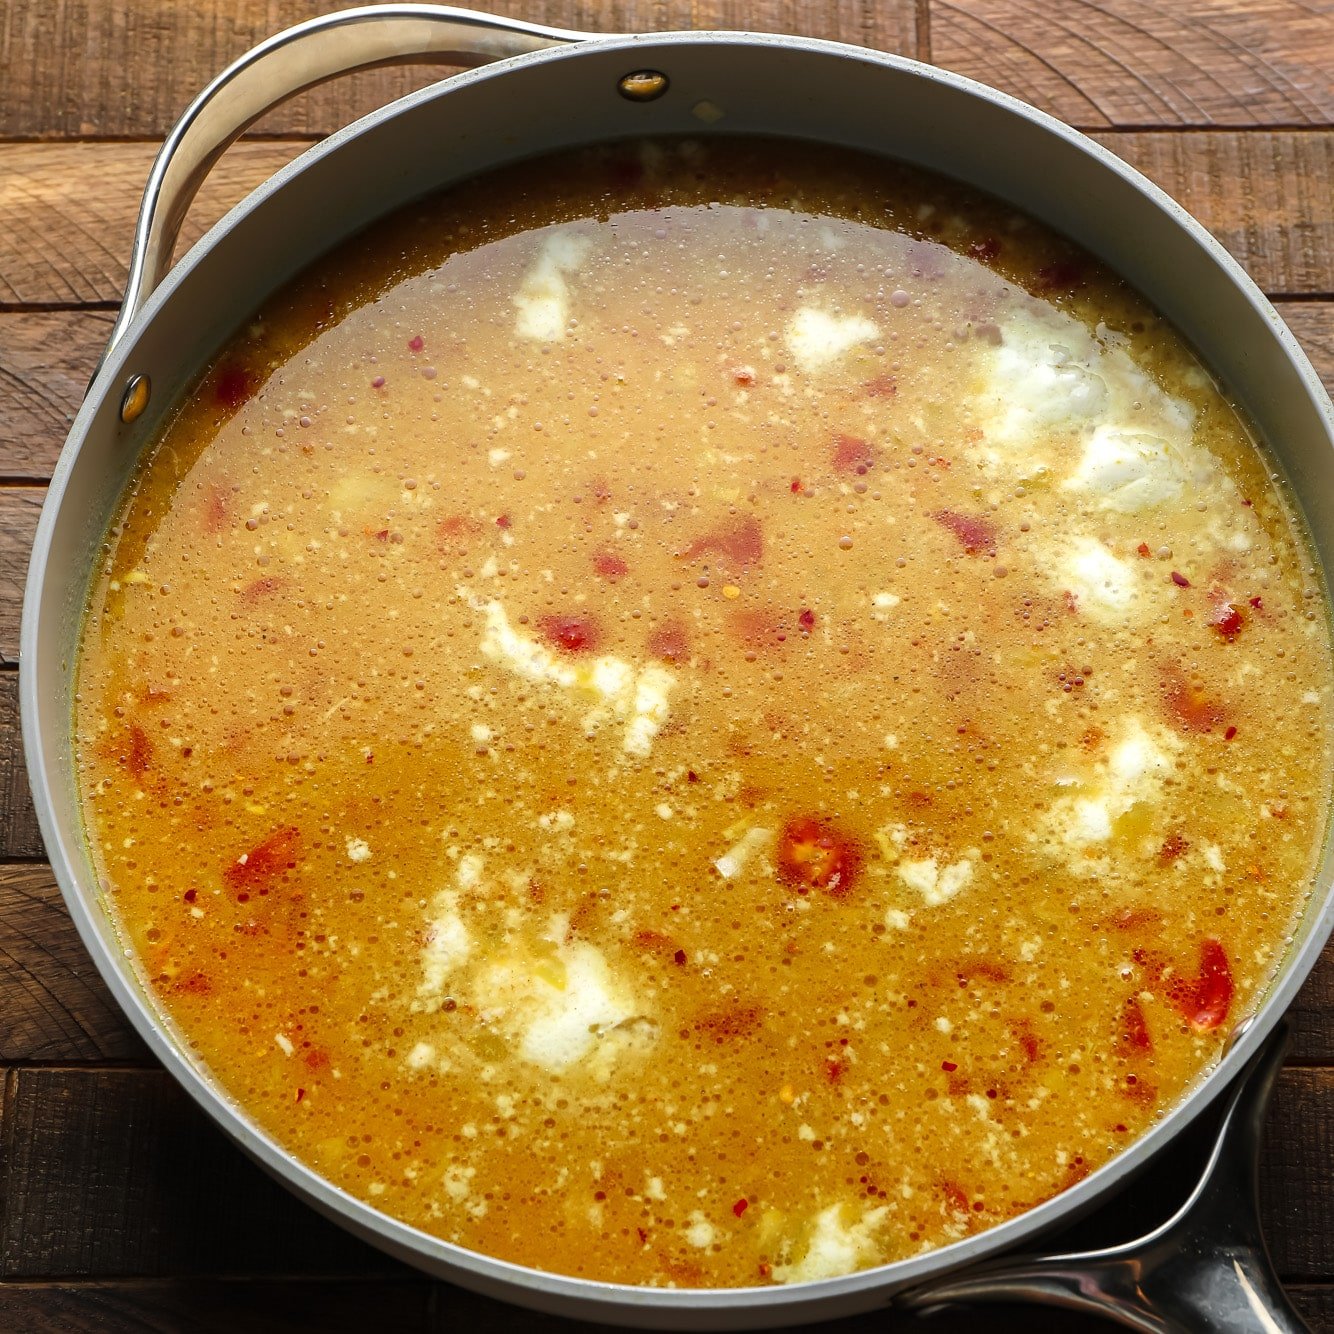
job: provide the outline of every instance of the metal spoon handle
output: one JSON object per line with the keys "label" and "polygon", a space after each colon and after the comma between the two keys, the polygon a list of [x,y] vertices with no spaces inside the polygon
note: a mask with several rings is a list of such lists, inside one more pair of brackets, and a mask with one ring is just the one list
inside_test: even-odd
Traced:
{"label": "metal spoon handle", "polygon": [[302,91],[347,73],[379,66],[419,63],[471,67],[546,48],[585,40],[593,34],[526,23],[459,8],[420,4],[398,4],[348,9],[302,22],[264,41],[233,62],[196,97],[167,136],[153,164],[139,211],[124,300],[102,359],[111,351],[168,270],[182,221],[204,178],[227,147],[257,118]]}
{"label": "metal spoon handle", "polygon": [[1308,1328],[1288,1301],[1272,1265],[1259,1225],[1257,1190],[1258,1155],[1267,1103],[1287,1046],[1287,1027],[1280,1023],[1240,1076],[1228,1098],[1207,1164],[1185,1204],[1161,1226],[1129,1243],[1099,1251],[1000,1260],[899,1295],[898,1303],[920,1311],[975,1302],[1020,1301],[1082,1310],[1149,1334],[1300,1334]]}

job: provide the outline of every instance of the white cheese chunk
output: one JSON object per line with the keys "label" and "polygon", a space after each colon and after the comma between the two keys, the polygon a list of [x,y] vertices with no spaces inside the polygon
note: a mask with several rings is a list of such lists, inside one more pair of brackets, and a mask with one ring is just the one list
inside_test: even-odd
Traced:
{"label": "white cheese chunk", "polygon": [[1101,542],[1091,537],[1076,537],[1069,545],[1057,566],[1056,574],[1066,590],[1075,596],[1079,610],[1106,621],[1121,621],[1140,597],[1136,569],[1115,555]]}
{"label": "white cheese chunk", "polygon": [[1179,501],[1185,492],[1189,480],[1186,467],[1176,451],[1165,440],[1118,425],[1099,425],[1085,443],[1082,457],[1076,469],[1062,484],[1064,489],[1087,494],[1104,509],[1129,512]]}
{"label": "white cheese chunk", "polygon": [[970,856],[941,867],[938,857],[933,856],[922,860],[900,862],[897,869],[900,877],[907,887],[920,893],[928,906],[938,906],[952,899],[972,881],[974,873],[974,862]]}
{"label": "white cheese chunk", "polygon": [[551,233],[543,242],[536,261],[529,270],[512,302],[517,308],[515,331],[519,337],[544,342],[552,342],[564,339],[570,316],[569,287],[565,277],[579,268],[592,246],[591,237],[564,229]]}
{"label": "white cheese chunk", "polygon": [[812,307],[802,307],[795,313],[786,330],[787,347],[799,368],[809,373],[825,369],[857,345],[870,341],[879,334],[878,326],[864,315],[837,315]]}
{"label": "white cheese chunk", "polygon": [[727,880],[735,879],[741,874],[754,853],[771,843],[774,837],[774,831],[765,828],[753,827],[745,832],[724,854],[715,860],[714,865],[722,877]]}
{"label": "white cheese chunk", "polygon": [[865,1212],[855,1223],[846,1222],[847,1206],[835,1203],[817,1214],[802,1254],[794,1262],[774,1266],[773,1278],[780,1283],[808,1282],[843,1275],[874,1263],[881,1256],[873,1235],[889,1211],[883,1206]]}

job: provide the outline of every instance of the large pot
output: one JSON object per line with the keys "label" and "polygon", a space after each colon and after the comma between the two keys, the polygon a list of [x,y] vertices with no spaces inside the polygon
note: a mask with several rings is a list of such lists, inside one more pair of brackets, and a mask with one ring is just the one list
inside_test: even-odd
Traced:
{"label": "large pot", "polygon": [[[146,194],[125,308],[58,463],[36,537],[21,633],[22,727],[39,823],[69,911],[104,980],[150,1048],[188,1092],[247,1152],[316,1208],[384,1250],[467,1287],[549,1311],[660,1328],[742,1328],[786,1324],[883,1307],[910,1289],[920,1304],[929,1288],[1087,1211],[1184,1130],[1258,1055],[1334,928],[1330,853],[1270,991],[1193,1094],[1130,1148],[1074,1188],[1006,1223],[937,1251],[865,1272],[796,1287],[711,1291],[637,1289],[538,1272],[466,1251],[393,1220],[326,1182],[267,1137],[214,1083],[164,1021],[117,937],[85,845],[73,769],[71,681],[82,609],[108,526],[137,459],[175,399],[267,295],[320,254],[400,204],[476,172],[545,151],[640,134],[768,134],[839,144],[919,164],[999,196],[1077,240],[1148,296],[1197,348],[1254,420],[1290,478],[1326,569],[1334,562],[1334,410],[1297,343],[1247,275],[1181,207],[1106,150],[1037,110],[977,83],[897,57],[821,41],[727,32],[591,38],[446,9],[402,5],[330,15],[275,37],[232,66],[189,109],[158,157]],[[499,61],[402,99],[310,149],[225,217],[163,281],[179,222],[208,166],[249,121],[294,92],[355,67],[417,60],[462,65]],[[1193,1277],[1168,1282],[1186,1316],[1134,1316],[1138,1329],[1300,1329],[1255,1248],[1200,1245]],[[1093,1259],[1058,1274],[1027,1266],[1027,1291],[1094,1305],[1105,1277]],[[954,1281],[951,1295],[1005,1290],[1003,1281]],[[1136,1290],[1151,1288],[1142,1254],[1127,1269]],[[625,81],[639,70],[666,77]],[[1271,1044],[1262,1074],[1277,1066]]]}

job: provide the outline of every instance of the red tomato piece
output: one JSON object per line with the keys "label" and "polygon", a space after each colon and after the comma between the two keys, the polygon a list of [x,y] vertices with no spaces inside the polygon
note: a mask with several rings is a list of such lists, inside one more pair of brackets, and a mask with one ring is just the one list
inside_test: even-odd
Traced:
{"label": "red tomato piece", "polygon": [[264,840],[224,869],[223,878],[228,888],[239,894],[255,890],[266,892],[272,883],[296,866],[302,841],[300,831],[293,826],[279,827]]}
{"label": "red tomato piece", "polygon": [[671,621],[655,627],[648,637],[647,644],[648,651],[654,656],[668,662],[677,662],[685,660],[689,655],[689,641],[685,626],[679,622]]}
{"label": "red tomato piece", "polygon": [[628,572],[628,565],[616,552],[596,552],[593,557],[593,566],[596,573],[600,576],[612,581],[618,580]]}
{"label": "red tomato piece", "polygon": [[596,651],[602,640],[602,632],[596,619],[589,613],[549,614],[538,619],[538,627],[551,644],[562,651],[573,654]]}
{"label": "red tomato piece", "polygon": [[732,1207],[733,1214],[739,1218],[744,1214],[749,1206],[748,1200],[744,1197],[737,1200]]}
{"label": "red tomato piece", "polygon": [[966,553],[972,555],[984,552],[995,554],[997,533],[995,526],[988,520],[979,516],[970,516],[943,509],[931,515],[935,520],[954,534],[963,546]]}
{"label": "red tomato piece", "polygon": [[815,615],[813,611],[809,609],[804,609],[799,613],[798,622],[801,628],[808,631],[814,628],[815,622]]}
{"label": "red tomato piece", "polygon": [[751,515],[730,518],[716,528],[693,541],[680,555],[687,560],[694,560],[704,555],[712,555],[729,564],[738,567],[759,565],[763,554],[763,533],[758,520]]}
{"label": "red tomato piece", "polygon": [[1201,944],[1199,974],[1194,980],[1180,980],[1171,989],[1172,1003],[1196,1032],[1206,1032],[1218,1028],[1228,1016],[1234,991],[1234,985],[1226,952],[1220,942],[1208,937]]}
{"label": "red tomato piece", "polygon": [[1180,588],[1187,588],[1191,587],[1190,580],[1184,575],[1177,571],[1173,570],[1170,574],[1171,581]]}
{"label": "red tomato piece", "polygon": [[1153,1046],[1152,1040],[1142,1008],[1138,1000],[1132,997],[1126,1001],[1122,1013],[1121,1028],[1118,1038],[1118,1047],[1124,1052],[1130,1053],[1151,1051]]}
{"label": "red tomato piece", "polygon": [[1222,723],[1227,715],[1224,704],[1201,687],[1190,682],[1178,671],[1170,670],[1164,674],[1163,705],[1169,721],[1182,731],[1208,733]]}
{"label": "red tomato piece", "polygon": [[1209,622],[1225,640],[1232,642],[1243,627],[1244,621],[1240,612],[1231,602],[1222,602],[1216,609]]}
{"label": "red tomato piece", "polygon": [[823,890],[836,898],[843,898],[849,893],[860,868],[861,858],[856,842],[830,825],[810,817],[798,816],[789,820],[781,833],[778,844],[777,867],[779,877],[802,894],[813,888]]}
{"label": "red tomato piece", "polygon": [[875,462],[875,452],[870,443],[865,440],[849,435],[840,433],[834,436],[832,455],[833,466],[841,472],[864,474]]}
{"label": "red tomato piece", "polygon": [[424,348],[424,338],[420,335],[416,335],[408,341],[408,346],[409,350],[415,353],[421,352]]}

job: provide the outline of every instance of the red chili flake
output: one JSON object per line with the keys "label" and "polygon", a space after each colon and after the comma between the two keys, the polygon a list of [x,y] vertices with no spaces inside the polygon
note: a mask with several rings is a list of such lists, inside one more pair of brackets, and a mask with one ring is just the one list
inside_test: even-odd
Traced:
{"label": "red chili flake", "polygon": [[192,888],[184,892],[183,897],[183,901],[188,904],[192,904],[196,901],[197,895],[197,890]]}
{"label": "red chili flake", "polygon": [[512,525],[512,521],[510,517],[507,513],[502,513],[495,520],[496,526],[504,530],[509,529]]}
{"label": "red chili flake", "polygon": [[1249,507],[1253,507],[1253,501],[1248,498],[1243,498],[1241,502],[1244,506]]}
{"label": "red chili flake", "polygon": [[967,1195],[957,1183],[946,1179],[940,1183],[940,1190],[946,1201],[954,1211],[966,1213],[970,1211],[970,1203]]}
{"label": "red chili flake", "polygon": [[237,893],[254,889],[266,889],[275,880],[294,867],[300,852],[301,838],[300,830],[288,826],[277,829],[264,840],[224,869],[223,878],[228,887]]}
{"label": "red chili flake", "polygon": [[1178,571],[1173,570],[1170,575],[1171,581],[1179,587],[1186,588],[1192,587],[1189,579]]}
{"label": "red chili flake", "polygon": [[1138,1000],[1132,997],[1125,1002],[1122,1013],[1121,1026],[1118,1043],[1121,1050],[1129,1052],[1144,1052],[1151,1051],[1153,1046],[1152,1039],[1143,1011]]}
{"label": "red chili flake", "polygon": [[1229,642],[1233,641],[1242,628],[1244,623],[1241,613],[1230,603],[1225,602],[1217,607],[1209,622],[1220,634],[1223,638]]}
{"label": "red chili flake", "polygon": [[804,609],[799,613],[798,622],[801,627],[808,631],[814,627],[815,621],[815,615],[813,611],[809,609]]}
{"label": "red chili flake", "polygon": [[597,621],[588,613],[571,613],[560,615],[549,615],[539,618],[537,623],[540,630],[553,645],[562,651],[570,653],[594,652],[601,643],[602,635]]}
{"label": "red chili flake", "polygon": [[387,542],[390,535],[390,529],[371,530],[368,525],[366,530],[367,534],[374,537],[377,541]]}
{"label": "red chili flake", "polygon": [[256,378],[250,370],[240,365],[228,364],[220,368],[215,386],[215,397],[218,403],[233,412],[252,396],[257,386]]}
{"label": "red chili flake", "polygon": [[1249,605],[1256,610],[1263,610],[1262,596],[1254,596],[1249,599]]}
{"label": "red chili flake", "polygon": [[1199,974],[1194,980],[1176,979],[1168,988],[1173,1005],[1196,1032],[1206,1032],[1218,1028],[1227,1017],[1233,996],[1234,986],[1226,951],[1218,940],[1208,937],[1201,944]]}
{"label": "red chili flake", "polygon": [[983,262],[990,262],[998,256],[1002,248],[999,239],[993,236],[988,236],[969,244],[968,249],[969,255]]}
{"label": "red chili flake", "polygon": [[376,375],[370,382],[372,389],[382,389],[386,383],[384,375]]}
{"label": "red chili flake", "polygon": [[777,868],[780,879],[793,886],[803,895],[811,888],[825,890],[836,898],[844,898],[851,889],[861,864],[860,853],[855,843],[832,826],[810,817],[800,816],[789,819],[780,836],[777,857]]}
{"label": "red chili flake", "polygon": [[1188,850],[1190,844],[1180,833],[1174,832],[1165,839],[1157,854],[1157,860],[1160,865],[1165,867],[1173,863]]}
{"label": "red chili flake", "polygon": [[1127,1126],[1122,1123],[1118,1123],[1113,1127],[1114,1133],[1127,1133]]}
{"label": "red chili flake", "polygon": [[863,439],[840,433],[834,437],[831,459],[834,467],[843,472],[863,474],[875,464],[875,452],[870,443]]}
{"label": "red chili flake", "polygon": [[373,764],[374,758],[373,753],[367,753],[366,758],[366,764]]}
{"label": "red chili flake", "polygon": [[732,378],[738,386],[748,387],[754,384],[756,380],[756,374],[754,368],[747,366],[740,366],[733,369]]}
{"label": "red chili flake", "polygon": [[421,352],[424,348],[424,339],[420,334],[415,336],[408,341],[409,350],[415,353]]}
{"label": "red chili flake", "polygon": [[668,662],[679,662],[687,658],[689,653],[689,643],[686,629],[682,623],[672,621],[655,627],[648,637],[647,642],[648,651],[654,656]]}
{"label": "red chili flake", "polygon": [[790,489],[792,494],[800,494],[803,489],[802,483],[799,477],[793,477],[790,484]]}
{"label": "red chili flake", "polygon": [[306,1092],[304,1088],[296,1088],[295,1101],[299,1103],[304,1099]]}
{"label": "red chili flake", "polygon": [[834,1085],[838,1085],[846,1071],[846,1065],[838,1058],[826,1058],[825,1076],[828,1082]]}
{"label": "red chili flake", "polygon": [[732,1211],[737,1218],[740,1218],[746,1211],[749,1206],[748,1200],[744,1197],[737,1200],[732,1207]]}
{"label": "red chili flake", "polygon": [[1193,684],[1176,671],[1164,673],[1164,705],[1169,718],[1180,730],[1208,733],[1223,722],[1226,715],[1223,703],[1210,695],[1201,687]]}
{"label": "red chili flake", "polygon": [[958,1068],[957,1063],[947,1060],[942,1060],[941,1065],[941,1069],[948,1073],[954,1073]]}
{"label": "red chili flake", "polygon": [[994,554],[996,547],[996,530],[994,525],[984,518],[960,514],[952,511],[944,510],[934,513],[931,517],[954,534],[963,546],[966,553],[972,555],[984,552]]}
{"label": "red chili flake", "polygon": [[1031,1026],[1025,1021],[1020,1021],[1014,1027],[1028,1064],[1034,1064],[1040,1059],[1043,1049],[1041,1041],[1032,1030]]}
{"label": "red chili flake", "polygon": [[1237,729],[1235,725],[1230,725],[1226,730],[1224,736],[1227,741],[1233,740],[1237,733]]}
{"label": "red chili flake", "polygon": [[201,971],[197,970],[177,979],[173,986],[174,991],[195,995],[207,995],[212,994],[213,988],[212,983],[208,976]]}
{"label": "red chili flake", "polygon": [[613,552],[598,552],[592,558],[595,572],[601,577],[614,581],[624,576],[628,571],[628,566],[625,560]]}
{"label": "red chili flake", "polygon": [[1147,559],[1151,554],[1151,551],[1147,543],[1142,542],[1137,546],[1137,551],[1140,556]]}
{"label": "red chili flake", "polygon": [[699,781],[698,775],[692,770],[688,770],[686,776],[688,782],[695,783]]}
{"label": "red chili flake", "polygon": [[682,949],[677,949],[672,957],[675,964],[683,966],[687,963],[687,953]]}
{"label": "red chili flake", "polygon": [[897,387],[896,378],[890,374],[881,374],[866,382],[863,387],[867,396],[872,398],[893,397],[897,395]]}
{"label": "red chili flake", "polygon": [[758,520],[752,516],[744,516],[719,525],[716,529],[696,539],[679,555],[688,560],[694,560],[703,555],[713,555],[725,562],[740,567],[759,565],[763,552],[763,534]]}

